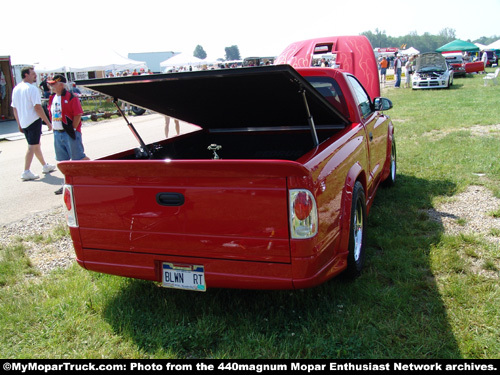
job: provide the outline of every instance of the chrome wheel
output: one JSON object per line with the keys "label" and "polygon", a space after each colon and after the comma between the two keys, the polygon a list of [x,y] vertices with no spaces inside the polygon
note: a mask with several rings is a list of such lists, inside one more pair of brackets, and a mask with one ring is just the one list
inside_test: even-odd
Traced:
{"label": "chrome wheel", "polygon": [[349,243],[347,259],[347,267],[343,274],[348,278],[353,279],[359,275],[363,267],[365,259],[365,240],[366,204],[366,200],[363,186],[358,180],[355,184],[353,191],[353,199],[351,205],[351,213],[349,235]]}
{"label": "chrome wheel", "polygon": [[353,221],[353,233],[354,245],[353,254],[355,262],[359,262],[361,255],[363,243],[363,232],[364,228],[363,227],[364,220],[363,205],[358,198],[358,202],[356,204],[355,215]]}

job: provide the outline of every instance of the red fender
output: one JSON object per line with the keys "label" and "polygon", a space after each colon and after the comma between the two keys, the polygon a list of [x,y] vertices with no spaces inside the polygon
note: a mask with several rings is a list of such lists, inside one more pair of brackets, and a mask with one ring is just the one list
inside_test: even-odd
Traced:
{"label": "red fender", "polygon": [[340,223],[340,232],[339,251],[347,254],[348,248],[351,213],[352,197],[355,183],[359,180],[362,184],[366,193],[366,177],[362,167],[358,162],[352,166],[347,175],[342,195],[342,203]]}

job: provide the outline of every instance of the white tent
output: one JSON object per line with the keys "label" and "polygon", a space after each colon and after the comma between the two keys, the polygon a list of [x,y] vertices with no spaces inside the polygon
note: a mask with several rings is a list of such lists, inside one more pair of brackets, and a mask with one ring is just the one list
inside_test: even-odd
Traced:
{"label": "white tent", "polygon": [[104,53],[100,53],[97,55],[93,52],[80,57],[70,65],[70,70],[75,72],[92,71],[117,70],[122,70],[147,69],[146,63],[142,61],[137,61],[124,57],[113,51],[105,51]]}
{"label": "white tent", "polygon": [[410,56],[412,55],[416,55],[420,53],[420,51],[419,51],[413,47],[411,47],[405,50],[401,50],[400,53],[404,55]]}
{"label": "white tent", "polygon": [[93,71],[139,69],[147,69],[147,65],[141,61],[137,61],[126,58],[111,50],[70,51],[63,50],[45,57],[40,58],[39,62],[34,64],[36,71],[41,73],[60,72],[82,72]]}
{"label": "white tent", "polygon": [[160,66],[164,68],[178,66],[199,66],[205,64],[204,60],[202,60],[189,54],[181,53],[161,62]]}
{"label": "white tent", "polygon": [[486,47],[487,50],[500,50],[500,39],[498,40],[497,41],[492,43],[487,46]]}

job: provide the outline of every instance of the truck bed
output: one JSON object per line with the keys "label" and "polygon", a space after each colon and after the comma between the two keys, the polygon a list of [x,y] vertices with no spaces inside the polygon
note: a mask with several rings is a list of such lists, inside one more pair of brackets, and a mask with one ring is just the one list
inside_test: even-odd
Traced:
{"label": "truck bed", "polygon": [[[309,130],[297,130],[293,131],[274,129],[263,131],[210,132],[201,130],[148,146],[152,153],[152,159],[159,160],[165,159],[176,160],[189,160],[198,159],[205,160],[214,158],[214,152],[207,149],[211,145],[217,145],[222,147],[215,152],[222,159],[245,160],[298,160],[314,148]],[[131,160],[145,157],[132,150],[106,157],[101,160]],[[337,133],[344,126],[337,128],[321,129],[317,131],[320,143]]]}

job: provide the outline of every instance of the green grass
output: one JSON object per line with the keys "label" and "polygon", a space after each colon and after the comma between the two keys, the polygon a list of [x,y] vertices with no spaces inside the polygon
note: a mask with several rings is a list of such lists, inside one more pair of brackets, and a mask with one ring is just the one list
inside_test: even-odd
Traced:
{"label": "green grass", "polygon": [[[500,354],[500,250],[483,236],[470,234],[448,235],[440,223],[430,220],[426,211],[474,184],[487,186],[498,197],[500,193],[500,132],[489,131],[484,135],[474,135],[473,127],[500,124],[499,86],[484,87],[481,75],[457,80],[452,90],[413,91],[409,89],[386,89],[383,94],[393,100],[394,108],[389,112],[395,123],[398,151],[398,182],[394,188],[379,190],[369,216],[367,265],[361,277],[350,283],[336,278],[316,288],[297,291],[210,290],[206,293],[186,292],[159,288],[153,283],[88,272],[75,265],[68,270],[59,269],[44,277],[38,277],[26,254],[26,243],[21,240],[0,249],[0,332],[1,336],[0,355],[4,358],[347,358],[498,358]],[[66,234],[56,227],[55,233],[36,239],[47,244]],[[491,236],[500,237],[498,229],[491,229]],[[498,211],[491,210],[490,216],[498,218]]]}

